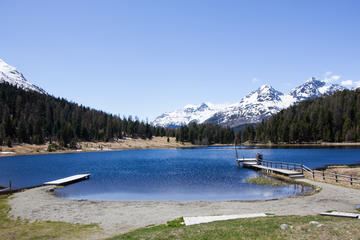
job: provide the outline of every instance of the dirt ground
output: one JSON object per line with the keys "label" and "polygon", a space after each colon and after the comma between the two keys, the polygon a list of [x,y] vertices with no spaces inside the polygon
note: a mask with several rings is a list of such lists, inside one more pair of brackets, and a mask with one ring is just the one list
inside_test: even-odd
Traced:
{"label": "dirt ground", "polygon": [[56,153],[66,153],[83,152],[106,151],[110,151],[132,149],[140,149],[163,148],[176,148],[193,147],[197,146],[190,143],[184,143],[176,142],[176,138],[170,138],[168,143],[167,141],[167,137],[155,137],[151,140],[145,139],[133,139],[127,138],[127,139],[110,142],[82,142],[78,143],[78,149],[72,150],[71,149],[59,150],[55,152],[49,152],[47,151],[49,143],[41,145],[27,144],[20,144],[14,145],[10,148],[6,146],[2,146],[0,149],[0,156],[27,155],[43,154]]}
{"label": "dirt ground", "polygon": [[330,166],[325,170],[327,171],[338,174],[352,176],[356,177],[360,177],[360,166],[354,166],[341,165],[337,166]]}
{"label": "dirt ground", "polygon": [[[305,177],[308,179],[323,182],[329,183],[342,186],[351,188],[360,189],[360,166],[356,165],[357,166],[348,165],[336,165],[334,166],[328,166],[326,169],[316,172],[314,177],[313,175],[309,173],[305,173]],[[352,176],[352,183],[351,185],[350,180],[349,176]],[[337,181],[334,174],[338,174]],[[325,174],[325,178],[324,180],[324,176]],[[348,177],[343,177],[346,176]]]}

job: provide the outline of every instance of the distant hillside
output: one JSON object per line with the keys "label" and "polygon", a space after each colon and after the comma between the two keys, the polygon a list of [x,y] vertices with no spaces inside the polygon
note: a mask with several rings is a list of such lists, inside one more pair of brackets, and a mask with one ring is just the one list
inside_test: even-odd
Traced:
{"label": "distant hillside", "polygon": [[347,141],[352,142],[356,142],[360,141],[360,89],[356,90],[345,90],[321,97],[307,100],[281,111],[275,115],[256,126],[248,126],[237,136],[242,142],[249,141],[256,142],[291,143],[323,141],[330,142],[342,142]]}
{"label": "distant hillside", "polygon": [[[19,143],[30,143],[39,144],[52,140],[61,142],[62,145],[67,146],[74,145],[76,140],[87,141],[107,141],[114,138],[121,138],[124,136],[133,137],[150,138],[154,135],[166,135],[165,128],[155,128],[146,123],[129,118],[125,119],[100,111],[81,106],[63,99],[54,97],[49,95],[26,89],[17,88],[7,83],[0,83],[0,144],[12,142]],[[171,134],[175,137],[175,130]]]}
{"label": "distant hillside", "polygon": [[24,89],[20,86],[15,86],[6,82],[0,84],[0,145],[6,144],[10,146],[13,143],[24,143],[41,144],[47,141],[54,141],[59,142],[61,146],[68,147],[76,147],[76,141],[107,141],[124,137],[139,138],[152,138],[152,136],[162,136],[177,137],[177,140],[183,142],[189,141],[200,144],[225,143],[233,142],[232,130],[209,124],[199,125],[195,125],[190,128],[185,128],[173,129],[161,127],[154,127],[149,124],[130,117],[124,118],[86,107],[68,101],[62,98],[56,98],[47,94],[29,89]]}

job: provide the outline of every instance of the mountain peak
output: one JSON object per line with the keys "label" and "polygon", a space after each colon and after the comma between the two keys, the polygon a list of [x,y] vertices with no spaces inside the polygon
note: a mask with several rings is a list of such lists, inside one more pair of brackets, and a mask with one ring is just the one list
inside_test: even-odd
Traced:
{"label": "mountain peak", "polygon": [[333,90],[337,89],[332,86],[334,85],[329,85],[324,81],[320,80],[315,77],[311,77],[311,78],[301,85],[291,90],[289,94],[295,98],[299,101],[316,97],[318,97],[324,94],[324,92],[329,90],[330,89],[335,89]]}
{"label": "mountain peak", "polygon": [[317,82],[321,81],[320,82],[322,81],[320,80],[315,77],[312,77],[305,82],[306,83]]}
{"label": "mountain peak", "polygon": [[199,111],[204,111],[204,110],[209,108],[209,107],[206,103],[202,103],[197,109]]}
{"label": "mountain peak", "polygon": [[275,89],[270,85],[268,84],[267,84],[260,86],[258,89],[252,92],[248,95],[243,98],[241,102],[248,104],[252,104],[256,102],[273,101],[281,101],[280,96],[284,95],[283,94]]}
{"label": "mountain peak", "polygon": [[0,83],[6,82],[12,85],[25,90],[29,90],[38,92],[43,94],[47,94],[44,90],[37,86],[27,81],[21,72],[20,72],[14,67],[6,63],[4,60],[0,59]]}
{"label": "mountain peak", "polygon": [[268,84],[263,84],[265,85],[262,85],[258,88],[261,90],[269,89],[273,89],[273,87],[272,86]]}

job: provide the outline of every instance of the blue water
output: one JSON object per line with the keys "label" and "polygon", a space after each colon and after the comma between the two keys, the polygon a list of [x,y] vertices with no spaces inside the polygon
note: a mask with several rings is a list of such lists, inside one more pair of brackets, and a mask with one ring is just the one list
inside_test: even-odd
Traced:
{"label": "blue water", "polygon": [[[297,185],[290,185],[283,187],[273,187],[248,184],[243,181],[248,178],[259,174],[249,169],[237,168],[233,148],[229,147],[212,147],[210,148],[180,149],[154,149],[105,152],[62,154],[54,154],[31,156],[0,157],[0,185],[8,185],[8,181],[12,179],[13,187],[18,188],[38,185],[44,182],[77,174],[89,172],[92,176],[89,180],[70,185],[56,191],[57,196],[73,199],[108,200],[137,201],[164,201],[168,200],[181,201],[209,201],[232,200],[267,199],[282,197],[293,195],[309,190]],[[239,156],[252,157],[261,152],[266,160],[286,161],[302,163],[312,168],[317,168],[332,164],[351,164],[360,163],[360,149],[265,149],[243,148],[239,151]]]}

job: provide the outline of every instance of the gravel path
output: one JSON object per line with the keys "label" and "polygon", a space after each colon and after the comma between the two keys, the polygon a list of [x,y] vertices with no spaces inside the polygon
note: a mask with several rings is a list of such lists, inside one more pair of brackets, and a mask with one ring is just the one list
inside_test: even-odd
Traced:
{"label": "gravel path", "polygon": [[263,201],[237,201],[215,202],[114,202],[60,199],[48,192],[52,187],[41,187],[13,194],[14,198],[8,200],[11,207],[11,215],[16,218],[18,217],[32,221],[45,221],[45,220],[87,224],[92,223],[98,223],[100,227],[104,229],[106,236],[123,233],[138,228],[147,226],[153,224],[161,224],[179,217],[187,216],[221,215],[255,213],[261,212],[268,213],[273,213],[277,215],[315,215],[327,210],[350,211],[354,211],[356,205],[360,205],[360,190],[353,189],[307,180],[302,180],[322,188],[322,192],[309,196],[303,196]]}

